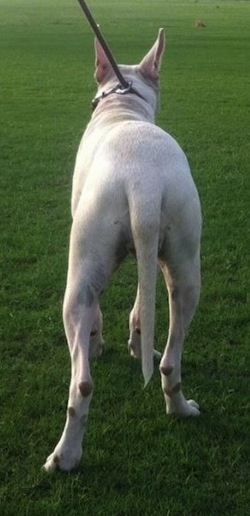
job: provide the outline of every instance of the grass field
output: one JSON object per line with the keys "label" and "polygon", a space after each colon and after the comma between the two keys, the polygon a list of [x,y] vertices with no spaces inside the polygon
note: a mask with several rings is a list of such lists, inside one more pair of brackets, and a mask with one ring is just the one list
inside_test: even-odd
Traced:
{"label": "grass field", "polygon": [[[159,124],[178,139],[189,159],[201,198],[203,211],[202,269],[203,287],[200,306],[187,339],[183,359],[184,393],[200,402],[202,415],[198,420],[180,420],[166,416],[157,367],[149,387],[144,391],[139,363],[130,359],[127,352],[128,316],[136,290],[136,265],[129,259],[115,276],[103,298],[105,356],[92,364],[95,393],[92,403],[84,457],[78,470],[72,474],[45,475],[39,468],[56,443],[64,423],[70,374],[70,362],[61,319],[61,308],[65,284],[70,216],[71,175],[79,139],[89,117],[91,100],[95,90],[93,79],[93,37],[75,0],[0,0],[1,174],[1,230],[0,235],[1,283],[0,446],[0,515],[64,515],[109,516],[142,515],[187,516],[249,515],[250,500],[249,305],[249,267],[250,83],[250,40],[249,35],[250,1],[89,0],[90,5],[118,60],[130,63],[137,62],[151,46],[161,25],[166,29],[168,46],[162,69],[161,109],[158,115]],[[156,347],[163,350],[167,334],[166,296],[163,281],[158,278]],[[196,19],[202,19],[206,26],[203,30],[194,28]]]}

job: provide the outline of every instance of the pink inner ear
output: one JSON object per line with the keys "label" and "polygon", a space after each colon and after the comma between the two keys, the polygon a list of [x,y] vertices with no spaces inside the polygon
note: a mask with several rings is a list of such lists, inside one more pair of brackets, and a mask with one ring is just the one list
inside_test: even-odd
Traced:
{"label": "pink inner ear", "polygon": [[159,79],[158,66],[156,62],[155,60],[153,68],[151,70],[151,76],[153,80],[157,80]]}
{"label": "pink inner ear", "polygon": [[152,55],[152,59],[145,59],[141,64],[141,69],[143,74],[147,76],[154,81],[156,81],[159,79],[158,66],[156,61],[154,60]]}
{"label": "pink inner ear", "polygon": [[158,72],[160,68],[161,63],[161,59],[164,51],[165,45],[165,40],[164,33],[163,29],[160,29],[158,35],[157,39],[150,51],[146,55],[140,63],[140,67],[143,73],[151,78],[152,80],[157,81],[159,78],[159,74]]}
{"label": "pink inner ear", "polygon": [[95,77],[98,82],[102,82],[107,74],[108,71],[110,67],[110,64],[104,51],[102,47],[97,39],[95,39],[95,62],[96,68]]}
{"label": "pink inner ear", "polygon": [[104,79],[107,74],[108,70],[108,65],[104,64],[105,65],[98,64],[96,70],[95,75],[95,79],[96,77],[97,82],[101,83]]}

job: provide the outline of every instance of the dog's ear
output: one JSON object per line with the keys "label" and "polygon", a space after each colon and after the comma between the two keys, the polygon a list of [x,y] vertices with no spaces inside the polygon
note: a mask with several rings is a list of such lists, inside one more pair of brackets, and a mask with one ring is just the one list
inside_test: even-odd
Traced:
{"label": "dog's ear", "polygon": [[109,71],[111,66],[107,57],[99,41],[95,37],[95,67],[96,65],[95,75],[94,75],[97,82],[100,83],[102,82]]}
{"label": "dog's ear", "polygon": [[148,52],[139,65],[141,72],[146,76],[155,81],[157,81],[159,77],[159,72],[161,64],[161,60],[165,49],[165,33],[163,28],[161,28],[158,33],[158,37],[150,51]]}

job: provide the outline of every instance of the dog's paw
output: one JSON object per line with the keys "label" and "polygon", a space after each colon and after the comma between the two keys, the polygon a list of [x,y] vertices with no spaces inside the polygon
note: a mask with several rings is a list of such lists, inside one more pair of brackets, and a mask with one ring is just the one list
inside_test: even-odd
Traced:
{"label": "dog's paw", "polygon": [[166,403],[166,411],[168,415],[171,414],[175,414],[181,417],[196,417],[200,415],[199,405],[193,400],[189,400],[185,400],[178,406],[174,404],[172,400],[168,400]]}
{"label": "dog's paw", "polygon": [[54,471],[58,469],[64,471],[70,471],[76,468],[79,464],[82,455],[82,451],[79,451],[79,453],[73,452],[75,453],[69,452],[60,452],[55,449],[53,453],[49,455],[45,463],[42,468],[45,471],[49,473]]}

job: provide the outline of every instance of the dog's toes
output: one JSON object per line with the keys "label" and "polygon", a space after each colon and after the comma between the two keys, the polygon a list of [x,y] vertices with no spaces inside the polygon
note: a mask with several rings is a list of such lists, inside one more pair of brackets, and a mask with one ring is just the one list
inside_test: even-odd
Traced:
{"label": "dog's toes", "polygon": [[190,406],[199,410],[199,405],[196,401],[191,399],[192,400],[188,400],[188,403]]}
{"label": "dog's toes", "polygon": [[51,454],[46,460],[46,461],[42,467],[42,470],[48,473],[51,473],[55,471],[59,467],[58,462],[56,459],[56,455],[54,458],[54,454]]}
{"label": "dog's toes", "polygon": [[187,400],[188,406],[189,404],[189,409],[186,415],[188,416],[195,417],[199,416],[200,414],[199,406],[195,401],[191,399],[192,400]]}

